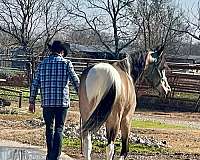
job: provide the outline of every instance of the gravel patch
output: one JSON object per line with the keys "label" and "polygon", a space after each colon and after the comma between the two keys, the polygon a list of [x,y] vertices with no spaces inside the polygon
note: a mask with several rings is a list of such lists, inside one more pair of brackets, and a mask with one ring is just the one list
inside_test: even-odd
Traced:
{"label": "gravel patch", "polygon": [[43,126],[44,126],[44,122],[42,120],[38,119],[29,119],[31,120],[16,121],[4,120],[0,120],[0,126],[3,127],[16,127],[31,128],[39,128]]}
{"label": "gravel patch", "polygon": [[[137,135],[131,131],[130,135],[129,136],[129,141],[130,143],[141,144],[152,147],[158,147],[156,148],[165,147],[169,147],[166,145],[168,145],[166,141],[158,141],[152,137],[153,138],[142,137]],[[77,124],[68,124],[65,126],[64,135],[65,137],[72,138],[80,138],[80,132],[79,125]],[[106,130],[105,126],[102,126],[99,130],[99,131],[91,135],[93,140],[98,140],[98,141],[106,143],[107,142],[106,135]],[[117,137],[117,140],[120,141],[121,141],[120,133]]]}

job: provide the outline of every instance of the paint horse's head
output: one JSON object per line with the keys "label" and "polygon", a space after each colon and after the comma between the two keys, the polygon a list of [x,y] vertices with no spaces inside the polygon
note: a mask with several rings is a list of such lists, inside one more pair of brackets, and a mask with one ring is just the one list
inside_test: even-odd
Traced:
{"label": "paint horse's head", "polygon": [[165,73],[166,73],[165,69],[166,69],[165,65],[165,60],[163,55],[163,51],[164,47],[160,46],[153,51],[149,51],[146,56],[145,66],[144,73],[144,77],[150,85],[157,89],[161,95],[167,95],[171,90],[171,89],[168,83],[167,78]]}

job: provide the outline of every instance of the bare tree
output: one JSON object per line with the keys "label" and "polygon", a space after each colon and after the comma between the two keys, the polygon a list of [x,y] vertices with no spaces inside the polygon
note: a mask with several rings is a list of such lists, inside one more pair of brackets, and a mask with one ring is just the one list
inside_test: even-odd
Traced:
{"label": "bare tree", "polygon": [[69,19],[64,10],[62,9],[63,7],[59,1],[60,0],[0,0],[0,31],[1,31],[9,35],[12,39],[13,44],[17,46],[19,45],[25,48],[29,47],[32,48],[39,44],[43,47],[45,51],[47,45],[53,38],[56,34],[63,30],[67,28]]}
{"label": "bare tree", "polygon": [[44,41],[44,49],[43,53],[45,53],[47,46],[49,43],[54,37],[57,34],[61,31],[64,30],[66,30],[69,26],[70,17],[68,16],[66,11],[63,9],[63,5],[57,0],[46,0],[46,3],[44,3],[43,8],[44,17],[43,20],[45,25],[44,29],[45,36],[43,37]]}
{"label": "bare tree", "polygon": [[42,0],[0,0],[0,30],[8,34],[13,38],[15,39],[15,43],[22,46],[26,47],[29,45],[31,37],[35,36],[34,33],[35,29],[38,28],[39,22],[40,24],[40,19],[42,15],[41,12]]}
{"label": "bare tree", "polygon": [[85,24],[85,29],[94,31],[97,36],[98,36],[100,41],[105,48],[113,55],[113,57],[117,58],[122,50],[127,47],[135,41],[139,32],[139,23],[136,18],[129,14],[129,7],[134,6],[134,0],[81,0],[83,1],[77,0],[70,0],[62,4],[66,7],[66,11],[79,20],[79,23],[76,23],[76,26]]}
{"label": "bare tree", "polygon": [[182,25],[181,16],[182,18],[182,13],[176,9],[176,7],[172,5],[171,0],[138,0],[137,3],[139,9],[138,16],[140,16],[142,20],[142,33],[140,36],[142,42],[145,49],[150,48],[152,48],[159,44],[165,43],[166,44],[171,45],[177,41],[182,35],[181,34],[171,30],[171,28],[178,28]]}
{"label": "bare tree", "polygon": [[[101,45],[101,43],[98,37],[94,31],[90,30],[84,30],[86,29],[81,30],[81,26],[80,29],[72,30],[68,33],[68,40],[74,43],[85,45],[87,46],[88,45]],[[101,36],[103,36],[102,34]]]}
{"label": "bare tree", "polygon": [[0,48],[5,50],[9,48],[9,47],[13,45],[13,39],[9,34],[2,32],[0,32]]}
{"label": "bare tree", "polygon": [[200,1],[197,1],[193,6],[193,7],[188,9],[188,12],[186,12],[187,14],[186,13],[184,21],[185,23],[185,27],[181,29],[179,29],[179,30],[172,28],[176,31],[188,34],[189,35],[195,39],[198,40],[200,40]]}

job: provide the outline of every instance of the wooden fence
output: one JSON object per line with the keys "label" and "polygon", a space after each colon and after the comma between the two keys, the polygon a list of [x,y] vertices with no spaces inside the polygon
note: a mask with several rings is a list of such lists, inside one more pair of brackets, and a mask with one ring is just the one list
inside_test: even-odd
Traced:
{"label": "wooden fence", "polygon": [[[181,63],[167,62],[168,66],[167,74],[169,85],[171,86],[172,92],[168,95],[167,99],[177,99],[176,94],[179,93],[189,93],[194,94],[199,97],[195,101],[194,99],[195,110],[199,110],[200,92],[200,64]],[[83,70],[83,69],[87,67],[96,63],[103,62],[113,63],[115,61],[113,60],[98,59],[78,58],[72,58],[68,57],[72,62],[74,65],[75,70],[79,75]],[[141,96],[155,96],[155,90],[152,89],[152,87],[143,82],[141,82],[136,85],[137,87],[137,94]]]}
{"label": "wooden fence", "polygon": [[[168,95],[168,98],[174,98],[177,92],[178,93],[187,93],[196,94],[199,96],[198,97],[195,103],[196,109],[198,106],[198,104],[200,100],[199,94],[200,96],[200,64],[181,63],[177,63],[167,62],[169,69],[167,72],[167,75],[169,83],[172,89],[172,91],[170,95]],[[68,57],[72,62],[74,66],[75,70],[77,74],[81,74],[84,69],[93,64],[101,62],[112,63],[116,61],[116,60],[97,59],[81,58],[76,58]],[[138,83],[137,86],[138,95],[141,95],[150,96],[155,94],[154,90],[153,93],[151,87],[144,83]],[[20,99],[21,94],[21,91],[16,91],[19,92],[19,100],[22,101],[22,96]],[[76,93],[72,89],[71,93],[72,95]],[[20,103],[19,101],[19,106],[21,106],[21,102]],[[73,97],[73,100],[77,100],[76,98],[74,99]]]}
{"label": "wooden fence", "polygon": [[[200,94],[200,64],[179,63],[175,63],[167,62],[169,68],[167,71],[167,75],[169,83],[172,89],[171,97],[172,96],[173,97],[175,92],[183,92],[196,93]],[[76,72],[79,74],[87,67],[96,63],[102,62],[106,62],[111,63],[115,62],[115,60],[95,59],[81,58],[71,58],[69,57],[73,64]],[[144,83],[141,84],[137,84],[138,87],[141,87],[141,89],[147,89],[151,87]]]}

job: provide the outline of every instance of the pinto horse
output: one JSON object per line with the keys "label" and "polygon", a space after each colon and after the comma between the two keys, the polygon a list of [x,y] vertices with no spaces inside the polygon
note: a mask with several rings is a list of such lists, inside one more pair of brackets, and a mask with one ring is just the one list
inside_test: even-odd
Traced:
{"label": "pinto horse", "polygon": [[126,158],[128,151],[128,139],[130,131],[131,125],[131,121],[136,105],[136,93],[135,84],[139,77],[143,76],[149,83],[151,85],[158,90],[160,94],[166,94],[170,91],[170,87],[167,81],[165,74],[164,60],[162,55],[163,47],[160,47],[160,49],[153,51],[149,51],[145,54],[139,52],[132,54],[127,55],[127,57],[112,64],[105,63],[101,63],[91,66],[84,70],[81,76],[79,95],[80,111],[82,119],[83,124],[82,128],[83,142],[83,149],[84,155],[86,160],[91,160],[92,143],[91,142],[91,132],[96,132],[106,121],[106,134],[108,142],[106,149],[107,159],[109,160],[113,159],[114,155],[114,143],[119,130],[121,130],[122,149],[121,150],[120,159],[122,160]]}

